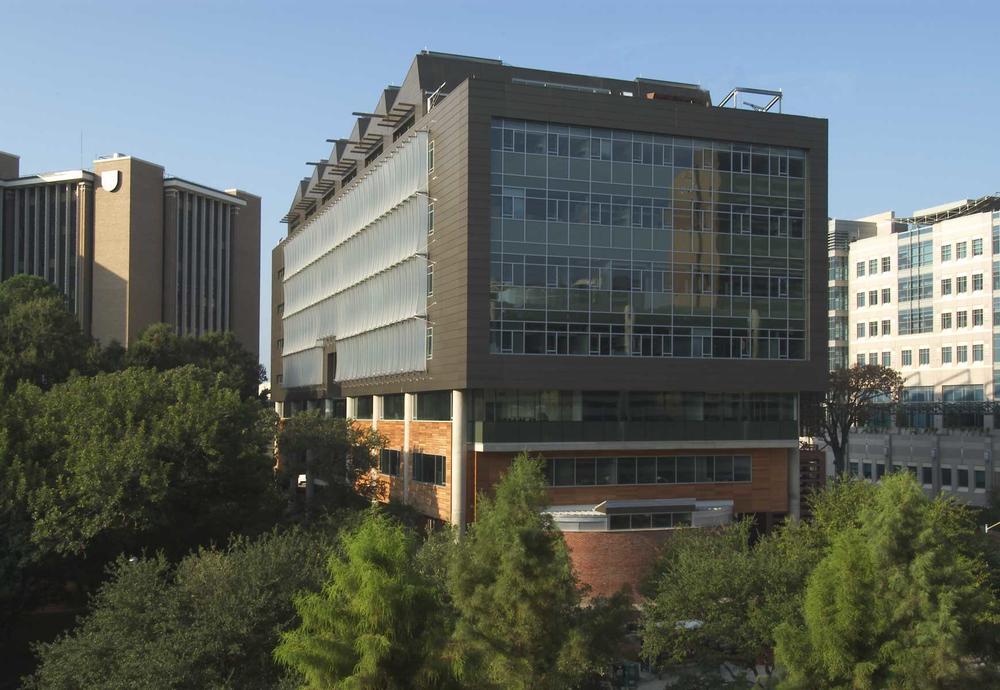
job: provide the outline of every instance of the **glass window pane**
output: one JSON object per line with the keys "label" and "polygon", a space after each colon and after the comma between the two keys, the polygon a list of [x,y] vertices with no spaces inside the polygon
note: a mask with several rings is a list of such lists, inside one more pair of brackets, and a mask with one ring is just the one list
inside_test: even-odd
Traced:
{"label": "glass window pane", "polygon": [[691,513],[673,513],[673,526],[677,527],[682,526],[691,526]]}
{"label": "glass window pane", "polygon": [[657,483],[673,483],[676,481],[675,472],[675,459],[672,457],[659,457],[657,460]]}
{"label": "glass window pane", "polygon": [[647,529],[651,527],[651,514],[633,514],[631,517],[631,529]]}
{"label": "glass window pane", "polygon": [[618,484],[633,484],[636,482],[635,457],[628,457],[626,458],[618,458]]}
{"label": "glass window pane", "polygon": [[678,483],[694,483],[695,477],[694,458],[689,456],[681,456],[676,458],[676,474]]}
{"label": "glass window pane", "polygon": [[672,517],[670,513],[652,514],[652,528],[668,528],[672,526]]}
{"label": "glass window pane", "polygon": [[715,481],[720,482],[729,482],[733,481],[733,458],[730,456],[715,456]]}
{"label": "glass window pane", "polygon": [[751,481],[751,466],[752,464],[750,456],[734,456],[734,481]]}
{"label": "glass window pane", "polygon": [[698,456],[696,459],[696,482],[710,482],[714,481],[714,458],[711,456]]}
{"label": "glass window pane", "polygon": [[596,484],[601,485],[611,485],[617,483],[616,466],[616,458],[597,458],[595,463],[596,465]]}
{"label": "glass window pane", "polygon": [[555,467],[555,485],[560,486],[570,486],[574,484],[575,478],[575,461],[572,459],[554,459]]}
{"label": "glass window pane", "polygon": [[595,482],[595,462],[593,458],[585,458],[575,460],[576,478],[576,485],[593,485]]}
{"label": "glass window pane", "polygon": [[657,482],[657,457],[636,457],[637,469],[637,483],[644,484],[651,484]]}
{"label": "glass window pane", "polygon": [[621,530],[630,528],[630,516],[626,514],[627,515],[611,515],[609,518],[609,528],[612,530]]}

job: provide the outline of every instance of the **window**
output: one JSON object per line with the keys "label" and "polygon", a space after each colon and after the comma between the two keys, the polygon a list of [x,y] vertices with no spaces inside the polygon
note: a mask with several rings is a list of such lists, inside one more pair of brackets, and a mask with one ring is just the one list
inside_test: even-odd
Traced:
{"label": "window", "polygon": [[881,300],[883,304],[889,304],[891,301],[891,288],[883,288],[881,292]]}
{"label": "window", "polygon": [[904,350],[901,352],[902,364],[904,366],[912,366],[912,350]]}
{"label": "window", "polygon": [[950,364],[952,361],[952,347],[941,347],[941,358],[942,364]]}
{"label": "window", "polygon": [[435,143],[433,139],[428,141],[427,161],[428,169],[428,173],[432,173],[434,171],[435,161],[434,159]]}
{"label": "window", "polygon": [[452,419],[451,406],[451,391],[443,391],[421,392],[417,394],[416,409],[415,419],[422,420],[446,421]]}
{"label": "window", "polygon": [[964,311],[956,312],[956,320],[958,328],[964,328],[968,326],[968,312]]}
{"label": "window", "polygon": [[881,324],[881,331],[883,336],[890,335],[891,333],[891,320],[883,320]]}
{"label": "window", "polygon": [[972,312],[973,326],[983,326],[983,309],[974,309]]}
{"label": "window", "polygon": [[857,307],[865,307],[865,292],[857,292]]}
{"label": "window", "polygon": [[400,472],[400,450],[383,449],[380,451],[379,466],[379,473],[391,476],[399,476]]}
{"label": "window", "polygon": [[868,302],[870,306],[874,306],[878,304],[878,290],[872,290],[868,292]]}
{"label": "window", "polygon": [[861,261],[857,262],[856,269],[856,273],[857,277],[861,277],[865,276],[865,262]]}
{"label": "window", "polygon": [[972,256],[979,256],[983,254],[983,241],[981,238],[972,240]]}
{"label": "window", "polygon": [[878,353],[874,352],[868,353],[868,364],[872,366],[878,366]]}
{"label": "window", "polygon": [[967,242],[960,242],[955,244],[955,253],[956,259],[961,259],[966,258],[967,254]]}
{"label": "window", "polygon": [[984,362],[984,346],[981,344],[973,344],[973,362]]}
{"label": "window", "polygon": [[952,488],[952,468],[948,467],[940,467],[941,479],[941,484],[943,488]]}
{"label": "window", "polygon": [[949,313],[941,313],[941,329],[950,329],[952,326],[952,315],[949,311]]}
{"label": "window", "polygon": [[426,332],[426,356],[428,360],[432,359],[433,355],[433,327],[428,325]]}
{"label": "window", "polygon": [[548,485],[559,486],[624,485],[645,484],[751,482],[752,461],[750,456],[721,456],[661,456],[578,458],[561,458],[549,459],[543,469]]}
{"label": "window", "polygon": [[859,467],[859,462],[853,461],[849,463],[849,474],[856,477],[858,475]]}
{"label": "window", "polygon": [[951,260],[951,245],[942,245],[941,248],[941,261],[943,262]]}
{"label": "window", "polygon": [[427,267],[427,296],[429,297],[433,295],[434,288],[433,273],[433,263],[428,262]]}
{"label": "window", "polygon": [[857,325],[857,338],[861,338],[865,337],[865,329],[866,327],[864,322],[859,322]]}
{"label": "window", "polygon": [[957,478],[957,488],[962,489],[968,490],[969,486],[969,473],[968,469],[962,468],[958,468],[956,472]]}
{"label": "window", "polygon": [[887,351],[883,351],[881,358],[881,365],[884,367],[891,367],[891,352]]}
{"label": "window", "polygon": [[964,345],[956,346],[956,361],[959,363],[964,363],[968,361],[968,347]]}
{"label": "window", "polygon": [[975,469],[973,477],[974,479],[974,488],[978,490],[985,490],[986,486],[986,477],[985,470]]}
{"label": "window", "polygon": [[428,204],[427,231],[428,235],[433,234],[435,229],[435,219],[434,202]]}
{"label": "window", "polygon": [[881,272],[889,272],[891,269],[891,257],[883,257],[881,260]]}
{"label": "window", "polygon": [[978,273],[972,275],[972,291],[981,291],[983,288],[983,273]]}
{"label": "window", "polygon": [[933,295],[933,277],[930,275],[923,275],[914,277],[900,278],[898,282],[898,289],[897,298],[899,302],[924,299],[930,299]]}
{"label": "window", "polygon": [[948,279],[941,279],[941,295],[950,295],[952,291],[952,281],[949,277]]}
{"label": "window", "polygon": [[862,474],[863,478],[868,479],[872,479],[872,463],[868,462],[864,462],[862,465]]}
{"label": "window", "polygon": [[355,413],[355,417],[358,419],[373,419],[373,396],[362,396],[356,398]]}
{"label": "window", "polygon": [[967,276],[956,277],[956,293],[960,294],[967,292],[968,279]]}
{"label": "window", "polygon": [[933,307],[921,307],[919,308],[900,310],[899,313],[897,326],[899,335],[905,335],[927,333],[932,332],[934,328],[933,323]]}
{"label": "window", "polygon": [[616,513],[608,516],[608,530],[663,529],[681,527],[689,527],[691,523],[691,512],[676,512],[672,513],[666,512],[658,513]]}
{"label": "window", "polygon": [[931,486],[933,483],[933,467],[923,466],[921,468],[921,481],[923,485],[927,486]]}
{"label": "window", "polygon": [[284,343],[284,339],[278,339],[276,342],[276,348],[280,353],[283,349]]}
{"label": "window", "polygon": [[381,418],[387,420],[404,420],[404,394],[392,394],[382,396],[382,413]]}
{"label": "window", "polygon": [[868,263],[868,271],[869,275],[873,275],[877,273],[878,267],[878,259],[870,259]]}
{"label": "window", "polygon": [[921,365],[929,365],[929,348],[922,348],[918,350],[919,364]]}
{"label": "window", "polygon": [[433,455],[420,452],[414,452],[412,458],[413,462],[412,467],[412,479],[419,482],[430,483],[445,486],[445,466],[446,458],[441,455]]}
{"label": "window", "polygon": [[864,366],[865,364],[865,356],[862,352],[862,354],[858,354],[856,357],[856,364],[859,366]]}
{"label": "window", "polygon": [[870,337],[874,337],[878,335],[878,321],[873,321],[868,323],[869,335]]}

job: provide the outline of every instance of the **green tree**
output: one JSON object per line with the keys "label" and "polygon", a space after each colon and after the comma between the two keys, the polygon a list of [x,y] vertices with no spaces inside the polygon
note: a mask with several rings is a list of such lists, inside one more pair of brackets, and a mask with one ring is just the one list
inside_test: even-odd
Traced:
{"label": "green tree", "polygon": [[609,601],[594,599],[589,607],[582,606],[583,590],[574,575],[565,542],[549,516],[543,512],[548,503],[540,461],[521,454],[497,485],[495,498],[480,497],[476,521],[454,551],[449,576],[448,590],[458,617],[451,650],[458,676],[470,687],[541,690],[571,688],[590,673],[606,666],[623,634],[625,609],[623,594]]}
{"label": "green tree", "polygon": [[255,540],[239,539],[223,550],[202,549],[173,566],[162,554],[154,558],[118,559],[91,604],[90,610],[72,631],[50,644],[38,645],[40,666],[25,687],[50,689],[103,688],[273,688],[290,679],[287,671],[273,661],[271,653],[281,634],[297,624],[292,598],[299,591],[319,588],[323,580],[325,553],[333,546],[335,532],[327,526],[307,532],[298,529],[265,535]]}
{"label": "green tree", "polygon": [[929,500],[910,474],[897,473],[882,479],[870,503],[861,509],[859,526],[847,526],[834,537],[831,548],[809,577],[801,619],[785,621],[777,631],[776,661],[788,672],[783,688],[965,688],[989,679],[996,683],[997,603],[987,587],[983,563],[973,547],[972,528],[965,509],[946,499]]}
{"label": "green tree", "polygon": [[196,545],[225,540],[230,533],[262,530],[272,525],[281,504],[274,485],[268,444],[274,429],[274,415],[226,386],[208,372],[190,366],[165,372],[137,369],[92,377],[77,377],[44,393],[23,384],[8,403],[19,416],[17,438],[4,452],[3,465],[13,468],[34,468],[41,476],[25,497],[32,519],[32,541],[42,550],[64,555],[112,557],[122,550],[163,549],[177,557]]}
{"label": "green tree", "polygon": [[441,650],[448,632],[447,622],[442,614],[439,590],[416,570],[414,557],[417,547],[415,536],[376,508],[372,508],[358,529],[343,535],[341,551],[330,556],[328,563],[328,578],[320,593],[305,594],[296,598],[295,606],[302,619],[301,627],[283,634],[274,655],[279,661],[302,674],[308,688],[332,688],[358,690],[399,690],[413,688],[443,688],[449,685],[448,669],[441,656]]}
{"label": "green tree", "polygon": [[369,427],[356,427],[350,420],[327,417],[322,411],[312,410],[299,413],[283,421],[277,439],[279,459],[282,471],[287,478],[290,492],[295,492],[299,473],[306,475],[306,499],[307,507],[312,503],[316,478],[329,483],[348,484],[364,497],[372,498],[377,487],[372,471],[378,451],[385,445],[385,438]]}
{"label": "green tree", "polygon": [[78,321],[68,308],[65,296],[56,288],[42,278],[22,274],[11,277],[0,284],[0,393],[12,391],[19,381],[28,381],[44,389],[67,379],[72,371],[85,369],[91,342],[81,331]]}
{"label": "green tree", "polygon": [[692,663],[711,670],[718,681],[720,665],[726,664],[756,677],[758,664],[765,666],[765,678],[773,671],[771,660],[775,627],[800,608],[805,580],[821,553],[817,540],[808,533],[810,528],[797,523],[772,533],[751,544],[751,522],[744,520],[717,530],[697,529],[678,531],[668,542],[651,578],[649,598],[642,611],[643,655],[653,663],[667,664],[678,670]]}
{"label": "green tree", "polygon": [[199,336],[178,336],[172,326],[161,322],[147,327],[127,350],[124,360],[126,366],[149,368],[163,371],[191,364],[213,372],[220,376],[224,385],[239,391],[243,398],[255,398],[258,394],[258,386],[267,376],[254,355],[243,347],[232,332],[212,332]]}
{"label": "green tree", "polygon": [[874,365],[857,365],[852,367],[830,371],[827,392],[818,421],[818,433],[834,454],[835,471],[838,476],[845,471],[848,441],[851,429],[869,420],[876,402],[893,403],[898,402],[902,386],[902,376],[891,368]]}

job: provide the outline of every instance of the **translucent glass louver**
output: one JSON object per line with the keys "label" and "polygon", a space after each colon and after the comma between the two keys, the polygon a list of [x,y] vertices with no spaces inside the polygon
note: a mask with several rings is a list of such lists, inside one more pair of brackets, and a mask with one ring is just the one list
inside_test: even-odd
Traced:
{"label": "translucent glass louver", "polygon": [[414,318],[337,342],[338,353],[337,380],[342,381],[426,370],[426,320]]}
{"label": "translucent glass louver", "polygon": [[[426,367],[425,328],[427,274],[427,134],[419,131],[341,198],[285,243],[283,384],[287,387],[322,385],[323,339],[335,337],[338,352],[336,381],[408,371],[423,371]],[[372,359],[374,351],[387,358],[382,365]]]}

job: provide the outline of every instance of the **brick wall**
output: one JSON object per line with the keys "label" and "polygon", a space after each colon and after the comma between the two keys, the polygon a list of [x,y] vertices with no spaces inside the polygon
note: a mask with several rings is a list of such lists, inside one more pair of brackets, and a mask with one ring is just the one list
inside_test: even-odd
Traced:
{"label": "brick wall", "polygon": [[581,532],[564,532],[563,536],[568,547],[573,567],[579,580],[590,586],[592,595],[609,596],[627,585],[631,590],[633,597],[637,598],[640,585],[648,575],[663,545],[673,535],[673,530],[638,530],[633,531]]}
{"label": "brick wall", "polygon": [[[451,511],[451,422],[413,420],[410,424],[410,450],[444,456],[446,460],[445,485],[441,486],[411,480],[408,503],[422,514],[439,520],[450,521]],[[403,500],[404,473],[411,473],[411,467],[402,465],[400,477],[391,477],[379,474],[378,480],[380,485],[379,500]],[[387,448],[403,451],[404,422],[399,420],[378,420],[378,431],[387,438]],[[355,421],[356,426],[368,428],[372,425],[370,421]]]}

